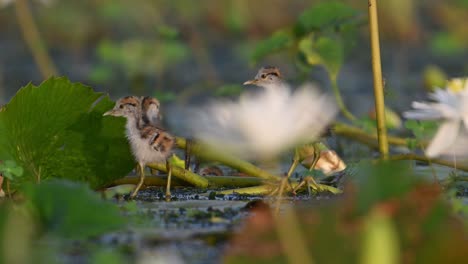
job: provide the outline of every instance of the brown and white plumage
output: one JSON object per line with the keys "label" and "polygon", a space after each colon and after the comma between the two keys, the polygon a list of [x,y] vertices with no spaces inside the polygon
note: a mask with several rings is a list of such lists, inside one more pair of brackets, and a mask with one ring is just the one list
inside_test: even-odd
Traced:
{"label": "brown and white plumage", "polygon": [[175,139],[171,134],[155,125],[144,118],[147,113],[143,112],[142,102],[142,98],[134,96],[129,96],[119,99],[115,104],[114,108],[103,114],[105,115],[120,116],[127,118],[126,127],[126,135],[129,141],[132,152],[140,167],[140,181],[131,196],[134,197],[144,182],[144,166],[149,163],[153,163],[164,162],[170,155],[175,144]]}
{"label": "brown and white plumage", "polygon": [[147,124],[151,124],[155,126],[159,125],[161,120],[160,107],[160,102],[155,98],[146,96],[141,98],[142,114],[142,121]]}

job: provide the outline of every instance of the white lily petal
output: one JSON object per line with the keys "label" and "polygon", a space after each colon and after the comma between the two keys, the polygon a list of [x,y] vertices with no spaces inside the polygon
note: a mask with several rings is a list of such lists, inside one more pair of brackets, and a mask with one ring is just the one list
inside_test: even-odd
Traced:
{"label": "white lily petal", "polygon": [[206,107],[198,111],[200,114],[193,116],[189,120],[194,133],[195,137],[209,144],[238,155],[262,158],[275,156],[286,149],[302,142],[315,139],[337,113],[336,106],[330,97],[322,95],[314,89],[299,89],[294,92],[287,86],[282,85],[277,87],[271,87],[255,94],[247,93],[241,95],[238,102],[227,102],[214,103],[212,107]]}
{"label": "white lily petal", "polygon": [[440,154],[445,156],[449,159],[453,159],[455,155],[457,159],[461,158],[465,158],[468,157],[468,130],[463,127],[462,127],[456,139],[449,147]]}
{"label": "white lily petal", "polygon": [[460,122],[457,120],[451,120],[449,121],[445,121],[439,128],[436,134],[430,143],[426,150],[425,154],[429,157],[436,157],[438,156],[451,145],[455,142],[460,126]]}

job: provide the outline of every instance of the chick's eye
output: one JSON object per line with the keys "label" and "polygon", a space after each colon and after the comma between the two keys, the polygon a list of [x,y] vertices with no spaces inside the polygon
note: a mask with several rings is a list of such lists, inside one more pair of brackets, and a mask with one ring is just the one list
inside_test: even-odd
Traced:
{"label": "chick's eye", "polygon": [[266,74],[262,74],[261,77],[263,79],[267,78],[266,77]]}
{"label": "chick's eye", "polygon": [[122,109],[125,107],[122,105],[120,105],[119,108]]}

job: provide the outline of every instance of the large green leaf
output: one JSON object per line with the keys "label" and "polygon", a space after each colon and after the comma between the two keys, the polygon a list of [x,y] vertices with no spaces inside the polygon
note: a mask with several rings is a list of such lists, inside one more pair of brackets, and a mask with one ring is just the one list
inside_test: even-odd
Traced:
{"label": "large green leaf", "polygon": [[25,195],[34,210],[36,221],[39,225],[41,231],[69,238],[85,238],[96,235],[115,230],[121,227],[125,222],[119,211],[117,206],[107,201],[102,200],[99,195],[91,191],[86,185],[60,180],[54,180],[39,184],[27,184],[23,189]]}
{"label": "large green leaf", "polygon": [[12,159],[25,169],[25,180],[34,180],[55,177],[88,182],[94,189],[115,179],[125,176],[133,167],[133,162],[124,133],[124,120],[115,118],[103,118],[102,114],[113,105],[112,101],[100,93],[94,92],[91,88],[78,83],[72,83],[65,78],[50,78],[37,87],[31,84],[22,88],[0,113],[0,159]]}

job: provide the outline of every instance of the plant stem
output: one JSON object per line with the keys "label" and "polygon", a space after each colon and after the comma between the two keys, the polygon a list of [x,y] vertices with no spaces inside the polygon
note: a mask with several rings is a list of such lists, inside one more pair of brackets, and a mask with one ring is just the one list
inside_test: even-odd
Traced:
{"label": "plant stem", "polygon": [[[337,135],[349,138],[372,147],[378,147],[378,135],[375,133],[368,133],[360,128],[348,125],[344,123],[335,122],[333,126],[333,132]],[[403,138],[390,136],[386,138],[390,144],[400,146],[407,146],[408,140],[407,138]],[[427,143],[422,144],[426,145]]]}
{"label": "plant stem", "polygon": [[[225,176],[204,176],[209,182],[209,187],[246,187],[257,186],[263,184],[263,180],[256,177]],[[152,176],[148,175],[145,179],[144,184],[146,186],[166,186],[167,182],[167,177],[163,176]],[[137,184],[139,179],[136,177],[125,177],[115,181],[111,184],[104,188],[108,188],[120,185],[131,184]],[[194,186],[187,182],[177,178],[172,178],[171,182],[171,186],[185,186],[183,187]]]}
{"label": "plant stem", "polygon": [[268,184],[270,185],[263,185],[251,187],[249,187],[234,189],[227,190],[216,192],[218,194],[224,194],[226,195],[235,193],[239,194],[252,195],[265,195],[269,194],[276,189],[277,189],[277,186]]}
{"label": "plant stem", "polygon": [[377,131],[379,146],[379,150],[384,160],[388,157],[389,148],[388,145],[387,132],[385,120],[385,106],[384,99],[383,82],[381,66],[380,48],[379,39],[378,19],[377,8],[377,0],[368,0],[369,12],[370,36],[372,55],[372,65],[374,81],[375,104],[377,124]]}
{"label": "plant stem", "polygon": [[[437,159],[431,159],[425,156],[413,154],[401,154],[399,155],[393,155],[388,158],[391,160],[413,160],[427,162],[433,163],[445,166],[452,167],[453,169],[454,165],[453,162],[445,160]],[[456,170],[457,169],[464,171],[468,171],[468,166],[463,164],[457,164]]]}
{"label": "plant stem", "polygon": [[337,84],[337,76],[330,76],[332,89],[333,90],[336,101],[340,110],[345,117],[351,121],[355,121],[357,119],[347,108],[342,98],[339,88]]}
{"label": "plant stem", "polygon": [[15,0],[16,6],[16,15],[18,23],[25,41],[31,52],[36,63],[43,78],[47,78],[51,76],[57,76],[57,72],[56,68],[53,63],[48,54],[45,45],[41,39],[40,34],[33,19],[32,13],[28,5],[27,0]]}
{"label": "plant stem", "polygon": [[[204,188],[208,187],[209,183],[207,179],[202,176],[175,166],[171,166],[171,174],[185,181],[190,183],[194,186],[200,188]],[[168,173],[168,170],[165,163],[153,163],[151,164],[147,164],[147,166],[151,168],[156,169],[163,172]]]}
{"label": "plant stem", "polygon": [[[191,147],[191,153],[195,155],[204,160],[216,161],[238,170],[238,171],[243,172],[251,176],[258,177],[267,180],[279,180],[280,177],[263,170],[248,162],[227,154],[216,151],[197,142],[193,142],[193,144]],[[186,139],[178,137],[176,139],[177,146],[180,148],[185,149],[186,143]]]}
{"label": "plant stem", "polygon": [[[262,185],[253,187],[241,188],[221,191],[216,193],[221,194],[231,194],[235,193],[249,195],[265,195],[269,194],[276,189],[278,189],[278,186],[273,184],[265,184],[267,185]],[[343,192],[342,191],[334,187],[322,184],[317,183],[317,186],[313,187],[315,188],[321,188],[317,191],[328,191],[334,194],[338,194]],[[295,182],[290,183],[292,184],[286,184],[285,189],[285,191],[293,191],[296,186],[300,184],[301,183]]]}

